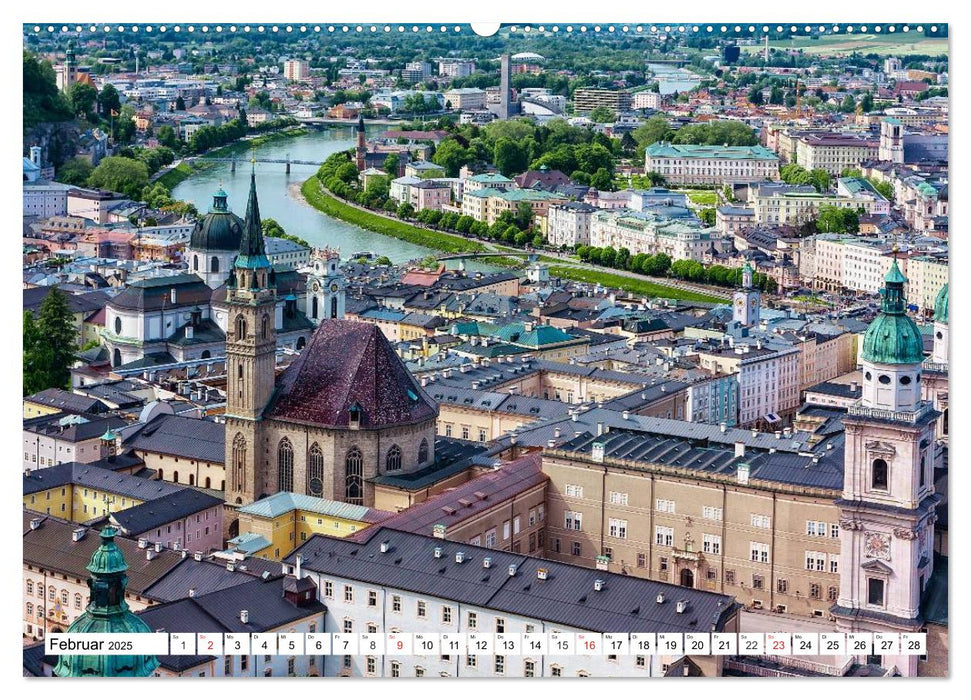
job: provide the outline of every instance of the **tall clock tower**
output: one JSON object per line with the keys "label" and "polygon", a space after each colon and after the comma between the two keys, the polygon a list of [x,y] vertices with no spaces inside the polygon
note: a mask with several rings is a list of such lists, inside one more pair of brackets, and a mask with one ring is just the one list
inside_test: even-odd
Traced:
{"label": "tall clock tower", "polygon": [[761,295],[759,291],[753,287],[753,276],[754,270],[747,261],[742,269],[742,288],[733,294],[733,320],[744,326],[758,325],[760,316],[760,305]]}
{"label": "tall clock tower", "polygon": [[226,502],[232,504],[245,504],[257,499],[267,487],[262,467],[260,419],[274,389],[276,338],[274,318],[276,303],[275,275],[266,254],[260,218],[254,172],[252,176],[240,248],[227,283],[228,318],[226,340],[227,401],[226,410],[226,463],[227,471]]}
{"label": "tall clock tower", "polygon": [[345,311],[346,279],[340,271],[340,259],[339,252],[330,248],[314,250],[310,273],[307,280],[307,316],[316,326],[324,319],[343,319]]}
{"label": "tall clock tower", "polygon": [[[938,414],[932,403],[921,399],[923,345],[920,330],[906,314],[905,279],[894,259],[883,291],[882,310],[865,333],[862,355],[863,397],[849,408],[845,417],[844,488],[839,500],[841,552],[839,561],[840,595],[831,611],[841,632],[919,632],[923,623],[920,611],[921,596],[933,571],[933,527],[938,496],[934,494],[935,424]],[[874,650],[875,659],[863,654],[857,661],[878,663],[886,668],[894,666],[905,676],[917,675],[917,657]]]}

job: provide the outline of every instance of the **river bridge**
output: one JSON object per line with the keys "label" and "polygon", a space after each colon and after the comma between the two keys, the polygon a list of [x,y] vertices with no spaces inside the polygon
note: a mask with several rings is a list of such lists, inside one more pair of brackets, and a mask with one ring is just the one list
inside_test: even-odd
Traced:
{"label": "river bridge", "polygon": [[[285,165],[285,170],[288,175],[291,171],[291,165],[302,165],[311,166],[319,168],[323,163],[323,161],[314,161],[308,160],[292,159],[288,153],[285,158],[271,158],[261,157],[245,159],[244,162],[248,162],[268,164],[281,164]],[[237,168],[237,164],[242,159],[235,157],[217,157],[202,155],[193,158],[210,162],[214,162],[231,163],[230,172],[235,173]]]}

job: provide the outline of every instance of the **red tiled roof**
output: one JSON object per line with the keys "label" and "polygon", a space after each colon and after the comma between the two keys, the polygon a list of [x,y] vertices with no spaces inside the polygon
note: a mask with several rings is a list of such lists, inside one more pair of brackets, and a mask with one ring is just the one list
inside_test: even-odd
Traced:
{"label": "red tiled roof", "polygon": [[380,330],[372,324],[330,319],[322,322],[301,354],[278,378],[277,393],[265,416],[269,418],[332,427],[348,427],[350,410],[356,404],[362,411],[360,427],[367,429],[432,420],[438,416],[438,407],[415,381]]}

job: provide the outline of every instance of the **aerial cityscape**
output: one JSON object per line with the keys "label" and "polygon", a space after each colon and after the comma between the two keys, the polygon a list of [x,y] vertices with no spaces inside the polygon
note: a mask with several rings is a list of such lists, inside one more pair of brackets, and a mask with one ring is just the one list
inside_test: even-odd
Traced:
{"label": "aerial cityscape", "polygon": [[[23,554],[21,602],[24,677],[948,677],[949,57],[947,25],[505,25],[486,37],[463,25],[23,25]],[[163,648],[84,646],[93,634],[167,642]]]}

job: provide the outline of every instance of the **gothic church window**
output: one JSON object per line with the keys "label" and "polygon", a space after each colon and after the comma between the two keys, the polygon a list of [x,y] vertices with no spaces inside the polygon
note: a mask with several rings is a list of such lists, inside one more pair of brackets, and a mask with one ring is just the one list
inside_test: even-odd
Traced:
{"label": "gothic church window", "polygon": [[287,438],[283,438],[279,443],[278,452],[278,490],[289,492],[293,490],[293,471],[294,461],[292,444]]}
{"label": "gothic church window", "polygon": [[345,498],[346,502],[357,505],[363,505],[363,456],[359,448],[355,446],[348,451],[345,462]]}
{"label": "gothic church window", "polygon": [[323,496],[323,456],[320,448],[318,444],[314,443],[310,450],[308,462],[307,487],[307,491],[308,495],[319,497]]}
{"label": "gothic church window", "polygon": [[428,440],[423,438],[420,444],[418,455],[418,463],[422,464],[428,460]]}
{"label": "gothic church window", "polygon": [[387,452],[386,461],[386,471],[396,471],[401,469],[402,465],[402,455],[401,450],[397,445],[393,445]]}

